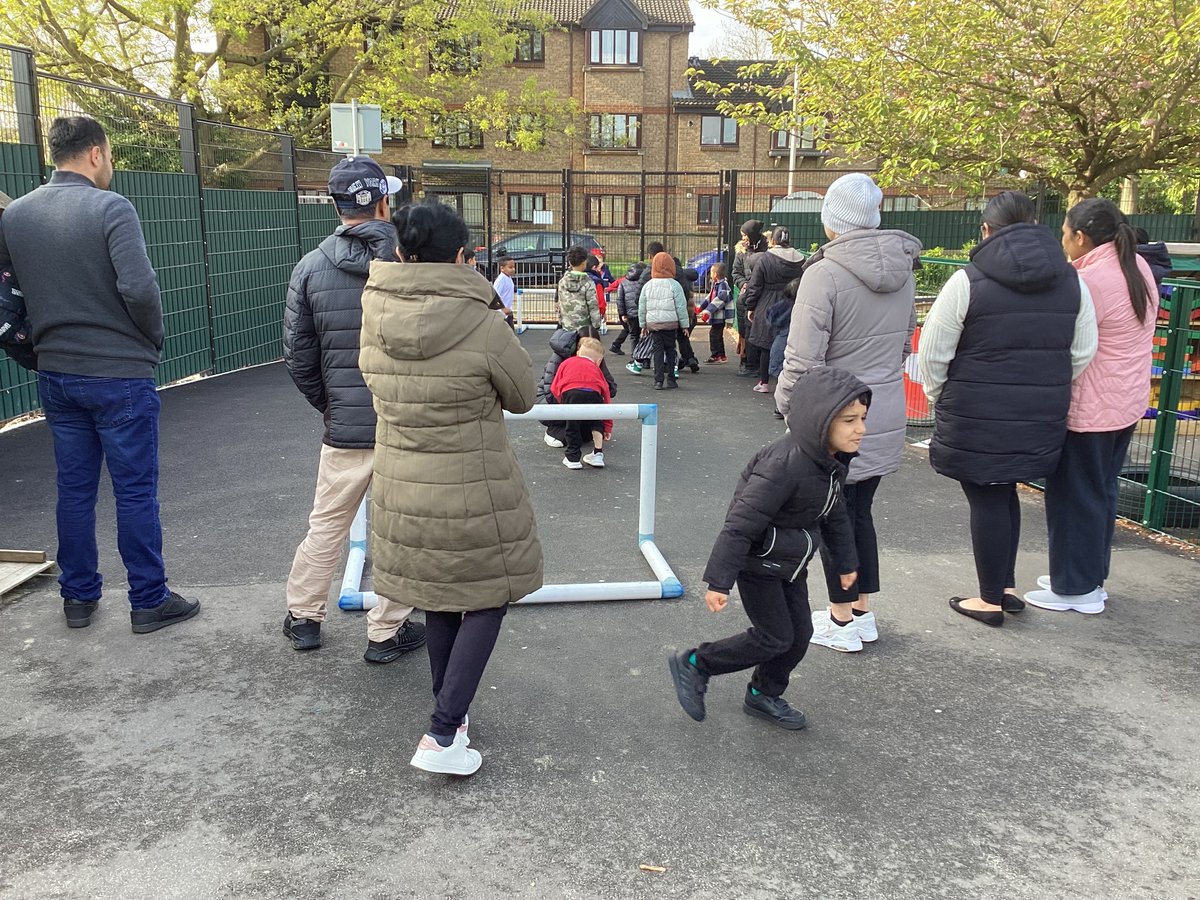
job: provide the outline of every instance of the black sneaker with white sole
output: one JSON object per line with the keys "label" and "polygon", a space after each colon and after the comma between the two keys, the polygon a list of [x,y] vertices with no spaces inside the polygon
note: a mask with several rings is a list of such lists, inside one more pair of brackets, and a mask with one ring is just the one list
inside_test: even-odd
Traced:
{"label": "black sneaker with white sole", "polygon": [[806,728],[806,718],[804,713],[796,709],[781,697],[772,697],[762,693],[756,694],[747,686],[743,709],[746,714],[763,719],[788,730],[800,730]]}
{"label": "black sneaker with white sole", "polygon": [[426,629],[424,624],[405,620],[397,634],[385,641],[369,641],[367,650],[364,655],[364,660],[370,663],[383,664],[392,662],[404,654],[420,648],[426,644]]}
{"label": "black sneaker with white sole", "polygon": [[294,649],[298,651],[305,651],[317,649],[321,646],[321,622],[317,620],[293,617],[290,612],[285,617],[283,628],[283,633],[291,642]]}

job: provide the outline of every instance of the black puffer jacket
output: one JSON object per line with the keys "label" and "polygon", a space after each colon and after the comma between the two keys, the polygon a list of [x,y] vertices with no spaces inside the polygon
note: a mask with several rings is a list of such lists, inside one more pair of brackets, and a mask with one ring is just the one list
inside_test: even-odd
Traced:
{"label": "black puffer jacket", "polygon": [[396,234],[391,224],[379,219],[341,226],[296,265],[289,283],[284,318],[283,357],[293,381],[312,405],[325,416],[324,444],[343,449],[369,449],[374,447],[376,419],[371,396],[359,368],[360,335],[362,319],[361,298],[372,259],[395,260]]}
{"label": "black puffer jacket", "polygon": [[752,262],[749,280],[744,295],[743,308],[755,311],[749,337],[750,342],[761,349],[770,350],[774,335],[774,329],[770,323],[769,312],[774,305],[788,298],[787,286],[792,280],[801,276],[805,261],[802,254],[790,247],[773,247]]}
{"label": "black puffer jacket", "polygon": [[847,371],[816,366],[798,380],[787,420],[789,432],[758,451],[742,473],[702,579],[714,590],[727,594],[742,570],[792,581],[823,540],[839,575],[857,571],[858,562],[853,535],[842,494],[850,455],[831,456],[828,450],[828,431],[836,414],[855,399],[871,390]]}
{"label": "black puffer jacket", "polygon": [[[564,360],[575,355],[577,347],[578,337],[577,332],[564,329],[556,329],[551,336],[549,344],[552,351],[537,386],[536,403],[556,403],[550,391],[550,387],[558,368]],[[611,397],[615,399],[617,392],[617,385],[608,368],[606,362],[602,361],[600,367],[603,375],[608,383]]]}

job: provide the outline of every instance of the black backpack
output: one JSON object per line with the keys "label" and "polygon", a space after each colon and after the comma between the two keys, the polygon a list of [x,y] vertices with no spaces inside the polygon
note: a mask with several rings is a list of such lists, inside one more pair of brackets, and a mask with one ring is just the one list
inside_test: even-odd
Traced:
{"label": "black backpack", "polygon": [[30,325],[27,315],[24,296],[17,285],[14,273],[10,268],[0,269],[0,346],[18,365],[31,370],[36,370],[36,357],[34,353]]}

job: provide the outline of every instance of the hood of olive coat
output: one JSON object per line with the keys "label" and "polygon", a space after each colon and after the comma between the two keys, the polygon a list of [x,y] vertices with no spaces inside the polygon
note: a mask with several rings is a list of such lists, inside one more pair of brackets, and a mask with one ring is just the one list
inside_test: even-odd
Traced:
{"label": "hood of olive coat", "polygon": [[363,299],[360,367],[373,397],[378,418],[371,512],[371,548],[375,589],[380,595],[424,610],[460,612],[497,607],[520,599],[542,586],[542,551],[524,477],[509,440],[502,411],[526,412],[535,402],[532,362],[505,321],[489,308],[492,287],[473,269],[449,263],[372,263]]}

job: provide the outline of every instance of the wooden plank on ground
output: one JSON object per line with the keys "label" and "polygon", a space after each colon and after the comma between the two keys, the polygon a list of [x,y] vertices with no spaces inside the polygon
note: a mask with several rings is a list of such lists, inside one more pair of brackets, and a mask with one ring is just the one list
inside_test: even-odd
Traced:
{"label": "wooden plank on ground", "polygon": [[55,563],[51,560],[40,562],[6,562],[0,561],[0,596],[32,578],[53,568]]}
{"label": "wooden plank on ground", "polygon": [[0,549],[0,562],[42,563],[46,561],[46,552],[37,550],[26,550]]}

